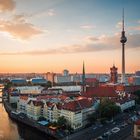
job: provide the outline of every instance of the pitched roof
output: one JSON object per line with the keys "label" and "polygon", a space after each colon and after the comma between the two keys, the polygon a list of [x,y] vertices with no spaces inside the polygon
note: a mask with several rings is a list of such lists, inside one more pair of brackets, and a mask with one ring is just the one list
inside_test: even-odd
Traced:
{"label": "pitched roof", "polygon": [[136,125],[140,125],[140,119],[135,122]]}
{"label": "pitched roof", "polygon": [[21,96],[23,95],[20,95],[20,99],[24,100],[28,100],[28,94],[27,96],[25,95]]}
{"label": "pitched roof", "polygon": [[85,81],[86,79],[86,83],[94,83],[99,81],[95,78],[86,78]]}
{"label": "pitched roof", "polygon": [[84,92],[84,96],[91,97],[118,97],[118,95],[115,91],[114,87],[87,87],[87,89],[85,90],[87,90],[85,94]]}
{"label": "pitched roof", "polygon": [[63,109],[75,112],[75,111],[79,111],[85,108],[87,108],[91,107],[93,102],[91,98],[90,99],[88,98],[80,98],[82,99],[78,99],[67,103],[64,103],[63,107],[62,105],[62,109]]}
{"label": "pitched roof", "polygon": [[125,97],[125,98],[120,99],[122,98],[114,98],[110,100],[116,103],[124,104],[125,103],[133,100],[133,99]]}
{"label": "pitched roof", "polygon": [[37,97],[37,100],[42,100],[42,99],[46,100],[51,99],[57,99],[63,101],[64,101],[69,97],[65,95],[42,95],[44,96],[41,95]]}
{"label": "pitched roof", "polygon": [[28,102],[29,106],[32,102],[34,106],[43,106],[43,102],[35,100],[31,100]]}

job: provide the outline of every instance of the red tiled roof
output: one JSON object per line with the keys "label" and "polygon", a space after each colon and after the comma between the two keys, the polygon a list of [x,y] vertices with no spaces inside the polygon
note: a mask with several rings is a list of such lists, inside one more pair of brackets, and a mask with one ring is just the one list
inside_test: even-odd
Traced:
{"label": "red tiled roof", "polygon": [[140,119],[135,122],[136,125],[140,125]]}
{"label": "red tiled roof", "polygon": [[77,99],[77,100],[66,103],[64,103],[64,106],[63,104],[62,109],[73,111],[75,112],[76,111],[82,110],[82,109],[91,107],[93,102],[91,99],[85,98],[80,98],[82,99]]}
{"label": "red tiled roof", "polygon": [[63,101],[67,99],[69,97],[65,95],[58,95],[58,98],[62,100]]}
{"label": "red tiled roof", "polygon": [[110,100],[116,103],[125,104],[123,103],[128,102],[132,100],[132,99],[125,98],[119,99],[121,98],[114,98]]}
{"label": "red tiled roof", "polygon": [[54,105],[55,104],[51,102],[47,102],[47,106],[49,107],[53,107]]}
{"label": "red tiled roof", "polygon": [[125,90],[126,92],[130,92],[130,93],[134,92],[138,90],[140,90],[140,85],[126,85],[128,86],[124,85],[117,85],[116,88],[116,90]]}
{"label": "red tiled roof", "polygon": [[95,78],[86,78],[86,83],[94,83],[99,81]]}
{"label": "red tiled roof", "polygon": [[28,96],[25,95],[23,96],[20,95],[20,99],[24,100],[28,100]]}
{"label": "red tiled roof", "polygon": [[79,92],[71,92],[67,93],[63,93],[62,95],[64,95],[68,97],[76,97],[80,95]]}
{"label": "red tiled roof", "polygon": [[50,102],[46,102],[46,103],[48,107],[52,108],[56,105],[57,108],[60,109],[61,109],[62,105],[61,103],[57,103],[57,104]]}
{"label": "red tiled roof", "polygon": [[32,100],[31,100],[27,103],[29,104],[33,103],[34,106],[43,106],[43,102],[39,101],[34,100],[36,101]]}
{"label": "red tiled roof", "polygon": [[85,94],[84,92],[84,96],[91,97],[118,97],[118,95],[115,91],[114,87],[87,87],[86,90],[87,90]]}
{"label": "red tiled roof", "polygon": [[38,95],[37,100],[40,100],[45,99],[43,100],[48,99],[57,98],[61,100],[62,101],[63,101],[69,97],[65,95],[46,95],[44,96],[39,96]]}
{"label": "red tiled roof", "polygon": [[60,103],[56,104],[57,107],[60,111],[62,107],[62,104],[58,104]]}

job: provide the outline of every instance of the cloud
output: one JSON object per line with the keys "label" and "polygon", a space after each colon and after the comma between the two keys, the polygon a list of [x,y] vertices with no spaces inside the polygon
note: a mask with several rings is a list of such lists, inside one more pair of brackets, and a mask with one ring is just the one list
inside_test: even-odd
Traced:
{"label": "cloud", "polygon": [[99,38],[97,37],[91,36],[87,36],[86,38],[85,36],[85,41],[90,42],[95,42],[99,41]]}
{"label": "cloud", "polygon": [[[121,48],[121,44],[119,40],[120,40],[120,34],[116,34],[118,35],[110,36],[106,36],[104,35],[97,38],[97,40],[94,36],[93,38],[91,37],[88,39],[92,42],[85,42],[85,44],[76,44],[69,46],[63,46],[58,48],[45,50],[37,50],[25,52],[18,52],[0,53],[0,55],[44,55],[59,54],[82,53],[90,52],[105,51],[116,50]],[[140,34],[134,34],[130,35],[126,35],[128,36],[128,42],[126,44],[126,48],[129,49],[135,49],[140,48]],[[96,39],[96,44],[95,42]]]}
{"label": "cloud", "polygon": [[95,28],[95,26],[89,25],[81,25],[80,28],[85,29],[91,29]]}
{"label": "cloud", "polygon": [[140,34],[135,34],[128,36],[128,47],[131,48],[140,48]]}
{"label": "cloud", "polygon": [[27,17],[23,14],[18,14],[20,15],[14,15],[12,20],[15,21],[22,22],[26,22],[25,18]]}
{"label": "cloud", "polygon": [[43,33],[44,32],[32,24],[27,22],[25,19],[25,16],[23,15],[15,15],[12,20],[0,20],[0,32],[6,32],[10,34],[13,38],[24,40],[27,40],[31,38],[36,35]]}
{"label": "cloud", "polygon": [[14,10],[15,6],[15,1],[13,0],[0,0],[0,12],[10,11]]}
{"label": "cloud", "polygon": [[50,17],[57,15],[56,14],[56,13],[54,9],[49,9],[46,11],[44,11],[36,13],[31,14],[31,17],[38,18],[47,17],[45,16]]}
{"label": "cloud", "polygon": [[47,13],[48,16],[54,16],[56,14],[54,10],[55,9],[49,9]]}
{"label": "cloud", "polygon": [[116,28],[117,28],[121,29],[122,27],[122,21],[120,21],[116,24]]}
{"label": "cloud", "polygon": [[[136,25],[138,26],[131,26],[127,28],[132,31],[132,30],[135,31],[140,31],[140,25]],[[122,21],[120,21],[116,24],[116,28],[121,29],[122,27]],[[138,20],[137,23],[140,24],[140,20]]]}
{"label": "cloud", "polygon": [[129,27],[129,30],[138,31],[140,31],[140,20],[137,21],[138,25]]}
{"label": "cloud", "polygon": [[139,31],[140,31],[140,25],[137,26],[129,27],[130,30]]}

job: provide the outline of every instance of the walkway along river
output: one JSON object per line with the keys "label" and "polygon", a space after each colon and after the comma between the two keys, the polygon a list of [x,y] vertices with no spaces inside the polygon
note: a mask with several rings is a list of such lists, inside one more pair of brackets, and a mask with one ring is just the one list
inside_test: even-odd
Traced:
{"label": "walkway along river", "polygon": [[[46,135],[45,134],[38,131],[21,123],[18,123],[12,120],[9,117],[2,103],[0,103],[0,140],[52,140],[54,139],[50,138]],[[2,94],[3,93],[0,93],[0,97]]]}

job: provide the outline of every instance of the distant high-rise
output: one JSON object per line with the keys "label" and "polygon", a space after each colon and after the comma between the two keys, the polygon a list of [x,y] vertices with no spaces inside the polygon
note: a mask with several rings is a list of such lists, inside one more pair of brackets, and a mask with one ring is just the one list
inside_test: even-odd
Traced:
{"label": "distant high-rise", "polygon": [[68,76],[69,75],[69,71],[66,69],[64,69],[63,72],[63,76]]}
{"label": "distant high-rise", "polygon": [[124,28],[124,10],[123,8],[122,21],[122,29],[120,41],[122,44],[122,76],[121,83],[125,83],[125,44],[127,41],[127,37],[126,39]]}
{"label": "distant high-rise", "polygon": [[116,68],[114,64],[113,67],[110,68],[110,76],[111,74],[110,82],[114,84],[117,83],[118,77],[118,73],[117,72],[118,68],[117,67]]}

